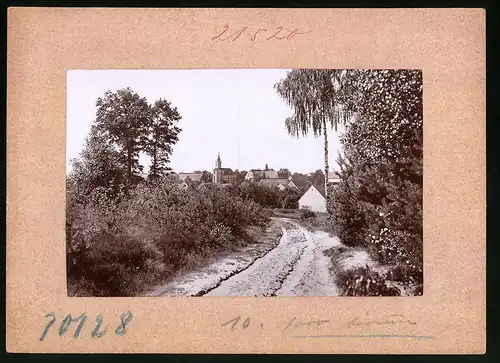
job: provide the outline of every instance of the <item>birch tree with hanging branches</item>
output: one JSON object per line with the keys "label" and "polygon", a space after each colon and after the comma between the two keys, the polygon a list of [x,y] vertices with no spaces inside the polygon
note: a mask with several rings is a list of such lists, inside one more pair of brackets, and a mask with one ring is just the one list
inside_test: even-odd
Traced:
{"label": "birch tree with hanging branches", "polygon": [[289,134],[296,137],[307,136],[311,131],[315,137],[324,136],[324,162],[325,184],[325,194],[328,199],[328,174],[329,170],[328,147],[328,130],[333,129],[338,132],[338,126],[348,121],[352,116],[351,110],[343,106],[342,102],[348,92],[347,84],[342,83],[346,75],[346,70],[295,69],[287,73],[286,77],[278,82],[274,87],[278,94],[293,109],[293,115],[285,120],[285,125]]}

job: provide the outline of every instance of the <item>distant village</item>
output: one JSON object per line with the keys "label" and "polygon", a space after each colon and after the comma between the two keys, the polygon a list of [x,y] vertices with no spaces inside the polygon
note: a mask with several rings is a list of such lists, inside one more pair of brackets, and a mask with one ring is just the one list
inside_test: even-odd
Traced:
{"label": "distant village", "polygon": [[[319,171],[307,175],[298,173],[293,173],[287,169],[281,169],[277,171],[267,165],[262,169],[253,169],[246,171],[232,170],[231,168],[223,167],[221,157],[219,153],[215,162],[215,167],[212,172],[205,171],[181,172],[178,173],[172,172],[171,175],[176,176],[180,187],[186,189],[190,187],[199,187],[204,184],[211,183],[227,186],[245,182],[254,183],[271,188],[276,188],[281,191],[292,190],[298,193],[300,197],[299,202],[299,208],[307,208],[319,212],[326,212],[324,173]],[[336,184],[340,183],[340,178],[337,172],[333,171],[328,173],[328,183]]]}

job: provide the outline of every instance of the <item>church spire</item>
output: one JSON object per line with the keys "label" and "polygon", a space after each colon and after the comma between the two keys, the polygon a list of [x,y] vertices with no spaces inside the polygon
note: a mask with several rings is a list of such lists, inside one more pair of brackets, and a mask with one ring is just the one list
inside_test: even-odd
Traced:
{"label": "church spire", "polygon": [[218,152],[218,156],[216,162],[216,168],[221,168],[221,163],[220,152]]}

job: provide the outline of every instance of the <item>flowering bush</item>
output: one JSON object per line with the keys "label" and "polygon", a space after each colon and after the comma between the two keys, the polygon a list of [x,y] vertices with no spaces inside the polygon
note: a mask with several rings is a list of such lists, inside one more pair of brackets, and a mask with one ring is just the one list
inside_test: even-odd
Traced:
{"label": "flowering bush", "polygon": [[337,273],[337,279],[339,286],[343,291],[343,295],[350,296],[396,296],[400,295],[400,291],[396,287],[388,285],[385,278],[375,271],[367,267],[362,268],[358,268],[354,270],[347,270]]}
{"label": "flowering bush", "polygon": [[372,70],[350,72],[355,92],[347,99],[353,101],[349,106],[356,111],[356,117],[346,125],[346,130],[341,139],[344,153],[338,160],[341,182],[332,189],[327,205],[330,215],[330,227],[346,245],[365,247],[379,262],[391,266],[392,272],[386,277],[410,284],[421,285],[423,277],[423,231],[422,227],[423,141],[422,73],[415,70]]}

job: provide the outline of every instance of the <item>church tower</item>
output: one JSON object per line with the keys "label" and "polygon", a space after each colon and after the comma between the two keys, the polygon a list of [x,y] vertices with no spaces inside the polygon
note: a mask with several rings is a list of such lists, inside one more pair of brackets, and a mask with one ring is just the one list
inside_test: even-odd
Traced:
{"label": "church tower", "polygon": [[222,165],[220,157],[220,153],[218,153],[218,156],[215,163],[215,168],[213,172],[213,183],[220,183],[222,178],[221,179],[222,175],[221,165]]}
{"label": "church tower", "polygon": [[216,168],[219,169],[221,168],[221,164],[220,153],[218,153],[218,157],[216,161]]}

